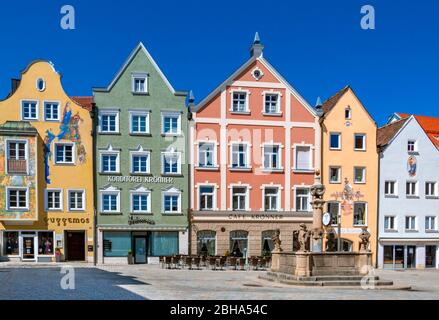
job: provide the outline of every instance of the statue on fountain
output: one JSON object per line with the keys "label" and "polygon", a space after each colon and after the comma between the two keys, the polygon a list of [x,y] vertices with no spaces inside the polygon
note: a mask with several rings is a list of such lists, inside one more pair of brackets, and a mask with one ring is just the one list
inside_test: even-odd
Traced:
{"label": "statue on fountain", "polygon": [[369,251],[369,247],[370,239],[371,235],[367,229],[367,227],[362,227],[362,230],[359,236],[361,241],[360,242],[360,252],[367,252]]}
{"label": "statue on fountain", "polygon": [[281,243],[282,241],[280,239],[280,229],[276,229],[275,232],[274,237],[273,235],[272,240],[274,244],[274,248],[273,252],[281,252],[284,250],[281,247]]}
{"label": "statue on fountain", "polygon": [[310,237],[310,231],[307,230],[307,228],[306,224],[302,223],[299,225],[300,229],[298,233],[299,248],[299,252],[308,252],[307,244],[309,243]]}

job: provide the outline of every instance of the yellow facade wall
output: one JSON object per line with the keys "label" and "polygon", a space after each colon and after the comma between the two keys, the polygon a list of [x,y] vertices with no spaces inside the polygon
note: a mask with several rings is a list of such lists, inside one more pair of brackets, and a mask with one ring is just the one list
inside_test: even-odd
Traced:
{"label": "yellow facade wall", "polygon": [[[346,178],[352,188],[353,194],[359,195],[359,197],[354,196],[353,201],[367,202],[367,213],[366,222],[368,230],[371,234],[370,245],[374,265],[376,264],[377,244],[377,218],[378,212],[377,207],[378,185],[378,155],[376,145],[376,138],[377,128],[376,124],[350,87],[338,101],[331,111],[327,112],[322,122],[322,181],[326,187],[324,201],[334,201],[343,203],[343,194]],[[348,199],[345,206],[341,206],[341,218],[342,238],[352,241],[352,251],[358,251],[360,242],[359,235],[362,227],[354,226],[353,214],[349,209],[350,202]],[[354,134],[366,134],[366,151],[354,151]],[[354,183],[354,167],[366,167],[366,179],[364,184]],[[330,150],[330,132],[341,133],[341,150]],[[341,183],[330,183],[330,166],[341,167]],[[347,107],[351,107],[351,119],[345,119],[345,111]]]}
{"label": "yellow facade wall", "polygon": [[[38,130],[38,157],[37,161],[38,175],[38,220],[33,223],[8,222],[0,221],[0,230],[17,230],[54,231],[56,235],[64,235],[64,231],[85,231],[85,256],[88,261],[93,261],[93,252],[88,250],[88,246],[93,244],[94,231],[93,180],[93,155],[92,132],[92,119],[89,111],[78,104],[67,95],[62,87],[60,74],[56,72],[52,64],[44,61],[37,61],[30,64],[22,74],[20,85],[13,95],[0,102],[0,124],[9,121],[21,121],[21,100],[38,100],[38,120],[29,122]],[[47,184],[45,180],[44,143],[48,130],[56,135],[60,133],[65,106],[67,111],[71,111],[72,119],[75,124],[75,134],[80,141],[75,140],[75,165],[55,165],[54,143],[59,142],[73,142],[67,134],[60,141],[57,137],[51,144],[50,175],[51,184]],[[45,208],[45,188],[63,189],[63,209],[58,212],[47,212]],[[85,210],[76,212],[68,211],[68,196],[67,191],[72,189],[85,190]],[[60,102],[60,121],[56,122],[44,121],[43,105],[44,101]],[[37,90],[36,83],[40,78],[45,80],[45,89],[41,92]],[[65,258],[66,239],[64,238],[60,257]]]}

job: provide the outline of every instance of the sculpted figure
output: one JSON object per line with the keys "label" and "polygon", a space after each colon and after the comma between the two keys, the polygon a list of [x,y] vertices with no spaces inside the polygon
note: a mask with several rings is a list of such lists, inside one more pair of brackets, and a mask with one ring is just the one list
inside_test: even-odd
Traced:
{"label": "sculpted figure", "polygon": [[300,246],[299,251],[303,252],[307,252],[307,244],[309,241],[310,237],[310,233],[307,229],[307,228],[306,224],[302,223],[300,225],[300,229],[298,235],[299,244]]}
{"label": "sculpted figure", "polygon": [[281,252],[284,250],[281,247],[280,233],[280,229],[276,229],[275,234],[272,238],[274,244],[274,248],[273,252]]}
{"label": "sculpted figure", "polygon": [[367,227],[362,227],[362,230],[359,236],[361,241],[360,242],[360,252],[370,251],[368,250],[369,246],[371,234],[368,232]]}

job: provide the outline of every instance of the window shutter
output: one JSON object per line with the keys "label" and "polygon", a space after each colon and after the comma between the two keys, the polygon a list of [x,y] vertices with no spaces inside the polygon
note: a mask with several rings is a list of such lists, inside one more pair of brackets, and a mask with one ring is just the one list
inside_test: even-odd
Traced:
{"label": "window shutter", "polygon": [[310,148],[308,147],[297,147],[296,152],[296,168],[299,169],[309,169],[311,168],[310,157]]}

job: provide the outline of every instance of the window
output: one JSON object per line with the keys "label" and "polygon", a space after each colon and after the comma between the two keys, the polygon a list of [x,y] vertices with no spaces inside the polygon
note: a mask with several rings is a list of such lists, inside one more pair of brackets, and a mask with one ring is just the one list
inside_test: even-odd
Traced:
{"label": "window", "polygon": [[247,253],[248,249],[248,231],[238,230],[236,231],[231,231],[230,234],[230,251],[232,256],[237,257],[242,257]]}
{"label": "window", "polygon": [[354,182],[357,183],[365,183],[366,181],[366,168],[364,167],[355,167],[354,170]]}
{"label": "window", "polygon": [[119,192],[103,192],[101,196],[101,202],[102,208],[101,206],[101,211],[105,213],[119,212],[119,206],[120,208],[119,201]]}
{"label": "window", "polygon": [[163,153],[162,158],[162,170],[163,174],[181,174],[181,154],[178,152],[166,152],[168,153]]}
{"label": "window", "polygon": [[416,197],[418,195],[417,190],[417,182],[406,182],[406,196],[409,197]]}
{"label": "window", "polygon": [[355,202],[354,205],[354,226],[362,226],[366,225],[366,212],[367,208],[366,203],[362,202]]}
{"label": "window", "polygon": [[58,121],[60,120],[59,103],[55,102],[44,102],[44,116],[46,121]]}
{"label": "window", "polygon": [[203,256],[212,256],[216,255],[216,231],[204,230],[202,231],[198,231],[197,234],[197,254]]}
{"label": "window", "polygon": [[136,74],[132,75],[132,92],[135,93],[146,93],[148,92],[147,87],[147,74]]}
{"label": "window", "polygon": [[20,252],[19,247],[19,232],[13,231],[12,232],[8,231],[4,231],[3,234],[3,249],[4,247],[3,254],[6,255],[14,255],[18,256]]}
{"label": "window", "polygon": [[350,107],[347,107],[345,110],[345,118],[346,120],[350,120],[352,117],[352,111]]}
{"label": "window", "polygon": [[425,195],[428,197],[436,197],[438,196],[437,189],[437,183],[435,182],[426,182],[425,185]]}
{"label": "window", "polygon": [[23,141],[7,141],[7,170],[9,174],[27,174],[27,142]]}
{"label": "window", "polygon": [[277,188],[270,188],[266,187],[264,190],[264,207],[265,211],[278,211],[279,209],[279,189]]}
{"label": "window", "polygon": [[62,210],[62,190],[46,190],[46,209],[49,210]]}
{"label": "window", "polygon": [[354,135],[355,145],[355,150],[359,150],[363,151],[366,150],[366,135],[362,134],[356,134]]}
{"label": "window", "polygon": [[103,241],[104,257],[124,257],[128,256],[128,252],[132,250],[131,246],[132,242],[131,236],[131,232],[109,232],[105,231],[103,234]]}
{"label": "window", "polygon": [[232,168],[248,168],[247,149],[248,148],[247,144],[233,144],[232,147]]}
{"label": "window", "polygon": [[264,112],[267,114],[279,114],[279,94],[265,94],[265,105]]}
{"label": "window", "polygon": [[145,193],[135,192],[131,194],[131,212],[134,213],[148,213],[151,211],[150,208],[150,193]]}
{"label": "window", "polygon": [[174,135],[181,134],[181,113],[175,113],[165,112],[167,113],[162,113],[162,134],[169,135]]}
{"label": "window", "polygon": [[36,86],[37,90],[41,92],[45,90],[45,83],[44,79],[40,78],[38,80],[37,78]]}
{"label": "window", "polygon": [[117,153],[101,153],[101,173],[118,173],[119,171],[119,154]]}
{"label": "window", "polygon": [[199,191],[199,210],[210,210],[208,211],[214,210],[214,186],[200,186]]}
{"label": "window", "polygon": [[132,153],[131,156],[131,173],[136,174],[146,174],[150,172],[150,160],[149,162],[150,157],[149,153]]}
{"label": "window", "polygon": [[414,216],[406,216],[405,221],[405,229],[411,231],[416,230],[416,217]]}
{"label": "window", "polygon": [[395,217],[393,216],[385,216],[384,219],[384,229],[387,230],[396,230],[395,225]]}
{"label": "window", "polygon": [[263,257],[267,257],[271,256],[271,252],[273,251],[274,247],[273,237],[275,236],[276,232],[275,230],[267,230],[262,232],[262,240],[261,245],[262,251],[261,249],[261,254]]}
{"label": "window", "polygon": [[114,110],[102,110],[101,109],[99,119],[100,117],[100,128],[99,132],[102,133],[118,133],[119,131],[119,112]]}
{"label": "window", "polygon": [[199,163],[199,167],[204,168],[214,167],[215,165],[214,156],[214,152],[215,144],[213,143],[202,142],[200,143],[199,144],[199,160],[198,158]]}
{"label": "window", "polygon": [[330,133],[330,149],[340,150],[341,148],[341,134],[339,133]]}
{"label": "window", "polygon": [[330,178],[329,176],[330,181],[328,182],[333,183],[341,183],[341,168],[339,167],[330,167],[329,172],[330,170]]}
{"label": "window", "polygon": [[267,145],[263,147],[264,157],[264,168],[267,169],[280,169],[280,147],[277,145]]}
{"label": "window", "polygon": [[306,212],[310,211],[310,198],[309,189],[305,188],[298,188],[295,190],[296,198],[296,211],[302,212]]}
{"label": "window", "polygon": [[407,150],[409,153],[416,152],[416,140],[408,140],[407,145]]}
{"label": "window", "polygon": [[234,92],[233,95],[232,108],[232,112],[247,112],[248,108],[247,107],[247,93],[243,92]]}
{"label": "window", "polygon": [[173,256],[179,253],[179,232],[151,232],[150,241],[148,246],[150,249],[148,253],[149,256]]}
{"label": "window", "polygon": [[312,166],[311,161],[311,147],[307,146],[296,146],[295,150],[296,154],[295,153],[296,159],[296,170],[311,170]]}
{"label": "window", "polygon": [[328,202],[327,205],[327,209],[331,216],[331,225],[338,225],[339,221],[340,205],[340,203],[336,202]]}
{"label": "window", "polygon": [[54,237],[53,232],[38,232],[38,251],[39,255],[53,255],[54,253]]}
{"label": "window", "polygon": [[27,210],[28,208],[28,192],[27,188],[8,188],[7,186],[7,209],[10,210]]}
{"label": "window", "polygon": [[245,187],[232,187],[232,210],[235,211],[243,211],[247,209],[247,188]]}
{"label": "window", "polygon": [[72,211],[76,211],[85,210],[85,192],[82,190],[69,190],[68,193],[69,210]]}
{"label": "window", "polygon": [[72,144],[55,144],[55,163],[58,164],[73,164],[74,162],[74,145]]}
{"label": "window", "polygon": [[36,101],[23,101],[22,104],[22,120],[38,120],[38,102]]}
{"label": "window", "polygon": [[167,194],[165,193],[163,198],[164,200],[164,213],[179,213],[181,212],[180,205],[180,194]]}
{"label": "window", "polygon": [[427,231],[431,231],[436,230],[436,217],[432,216],[429,216],[425,217],[425,230]]}
{"label": "window", "polygon": [[131,118],[130,127],[131,131],[129,132],[132,134],[148,134],[150,133],[149,122],[149,112],[133,111],[129,113]]}
{"label": "window", "polygon": [[397,194],[397,188],[396,181],[385,181],[385,183],[384,187],[385,191],[384,191],[386,196],[396,196]]}

